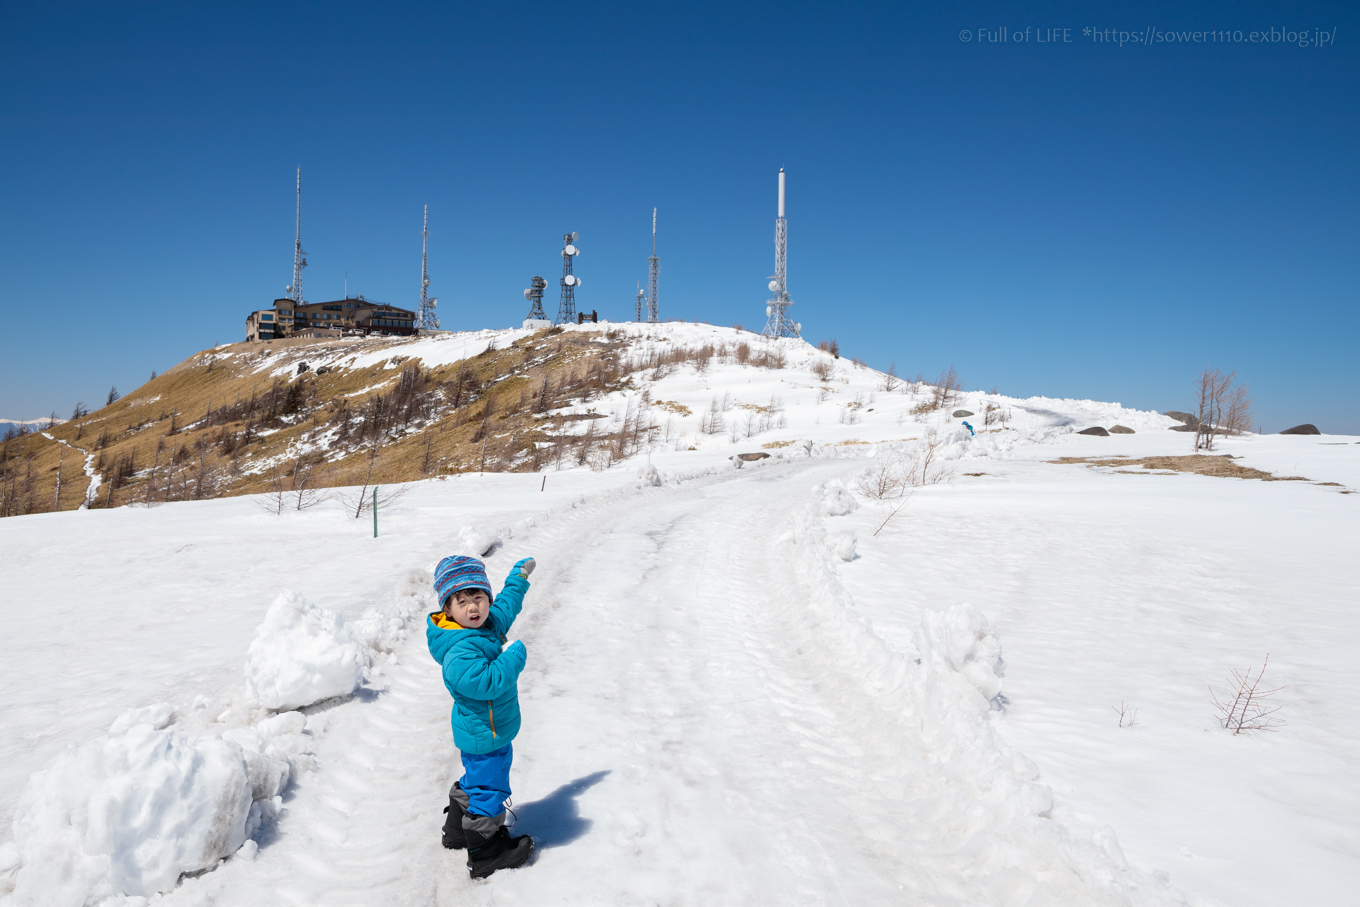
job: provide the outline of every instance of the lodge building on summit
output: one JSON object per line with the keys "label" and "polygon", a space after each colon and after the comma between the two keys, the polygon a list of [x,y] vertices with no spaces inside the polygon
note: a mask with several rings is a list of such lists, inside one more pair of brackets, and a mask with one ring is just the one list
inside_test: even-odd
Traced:
{"label": "lodge building on summit", "polygon": [[370,301],[360,295],[335,301],[297,304],[290,298],[275,299],[273,308],[251,312],[246,320],[246,341],[254,342],[288,338],[312,338],[316,339],[355,335],[379,334],[405,336],[417,334],[414,311],[382,303]]}

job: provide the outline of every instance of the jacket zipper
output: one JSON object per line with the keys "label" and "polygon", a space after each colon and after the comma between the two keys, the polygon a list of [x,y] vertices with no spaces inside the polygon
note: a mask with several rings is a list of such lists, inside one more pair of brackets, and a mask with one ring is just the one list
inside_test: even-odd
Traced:
{"label": "jacket zipper", "polygon": [[494,711],[492,707],[492,702],[488,699],[488,714],[491,730],[493,735],[493,739],[496,739],[497,735],[494,723]]}

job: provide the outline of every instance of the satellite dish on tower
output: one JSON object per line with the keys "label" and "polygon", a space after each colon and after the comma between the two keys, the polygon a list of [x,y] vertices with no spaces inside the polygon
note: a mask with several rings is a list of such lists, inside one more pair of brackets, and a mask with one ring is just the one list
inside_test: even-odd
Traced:
{"label": "satellite dish on tower", "polygon": [[579,240],[579,233],[574,231],[573,231],[571,235],[572,241],[573,243]]}
{"label": "satellite dish on tower", "polygon": [[573,275],[568,274],[563,278],[563,282],[569,287],[576,285],[578,279]]}
{"label": "satellite dish on tower", "polygon": [[771,315],[772,313],[772,307],[768,305],[767,304],[766,311],[767,317]]}
{"label": "satellite dish on tower", "polygon": [[772,292],[776,292],[778,289],[778,284],[776,280],[771,280],[768,285],[769,290]]}
{"label": "satellite dish on tower", "polygon": [[573,244],[568,244],[564,250],[564,254],[568,256],[573,256],[579,253],[577,249]]}
{"label": "satellite dish on tower", "polygon": [[532,300],[533,296],[533,293],[531,289],[525,289],[524,292],[524,297],[528,300]]}
{"label": "satellite dish on tower", "polygon": [[578,288],[582,285],[582,281],[580,277],[576,277],[573,275],[575,280],[575,284]]}

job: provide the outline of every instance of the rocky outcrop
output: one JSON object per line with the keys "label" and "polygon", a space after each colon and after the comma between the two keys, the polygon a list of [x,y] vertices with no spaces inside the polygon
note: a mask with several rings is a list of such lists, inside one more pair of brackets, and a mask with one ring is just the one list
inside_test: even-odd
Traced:
{"label": "rocky outcrop", "polygon": [[1197,417],[1189,413],[1174,411],[1168,411],[1163,414],[1182,423],[1181,425],[1171,427],[1170,430],[1176,431],[1189,432],[1197,431],[1199,427],[1199,421]]}
{"label": "rocky outcrop", "polygon": [[1076,434],[1092,436],[1109,436],[1110,432],[1104,428],[1099,426],[1095,426],[1079,431]]}
{"label": "rocky outcrop", "polygon": [[1285,435],[1321,435],[1320,430],[1314,425],[1309,423],[1305,423],[1281,431],[1280,434]]}
{"label": "rocky outcrop", "polygon": [[1109,434],[1134,434],[1135,430],[1126,426],[1118,425],[1114,425],[1109,430]]}

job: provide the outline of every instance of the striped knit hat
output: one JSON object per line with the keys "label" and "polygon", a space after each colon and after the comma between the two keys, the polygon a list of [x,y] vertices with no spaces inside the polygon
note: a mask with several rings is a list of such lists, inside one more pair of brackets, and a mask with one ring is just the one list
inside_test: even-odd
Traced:
{"label": "striped knit hat", "polygon": [[434,574],[434,588],[442,608],[449,596],[460,590],[473,588],[483,590],[490,600],[493,596],[483,562],[475,558],[464,556],[451,556],[443,559],[438,565]]}

